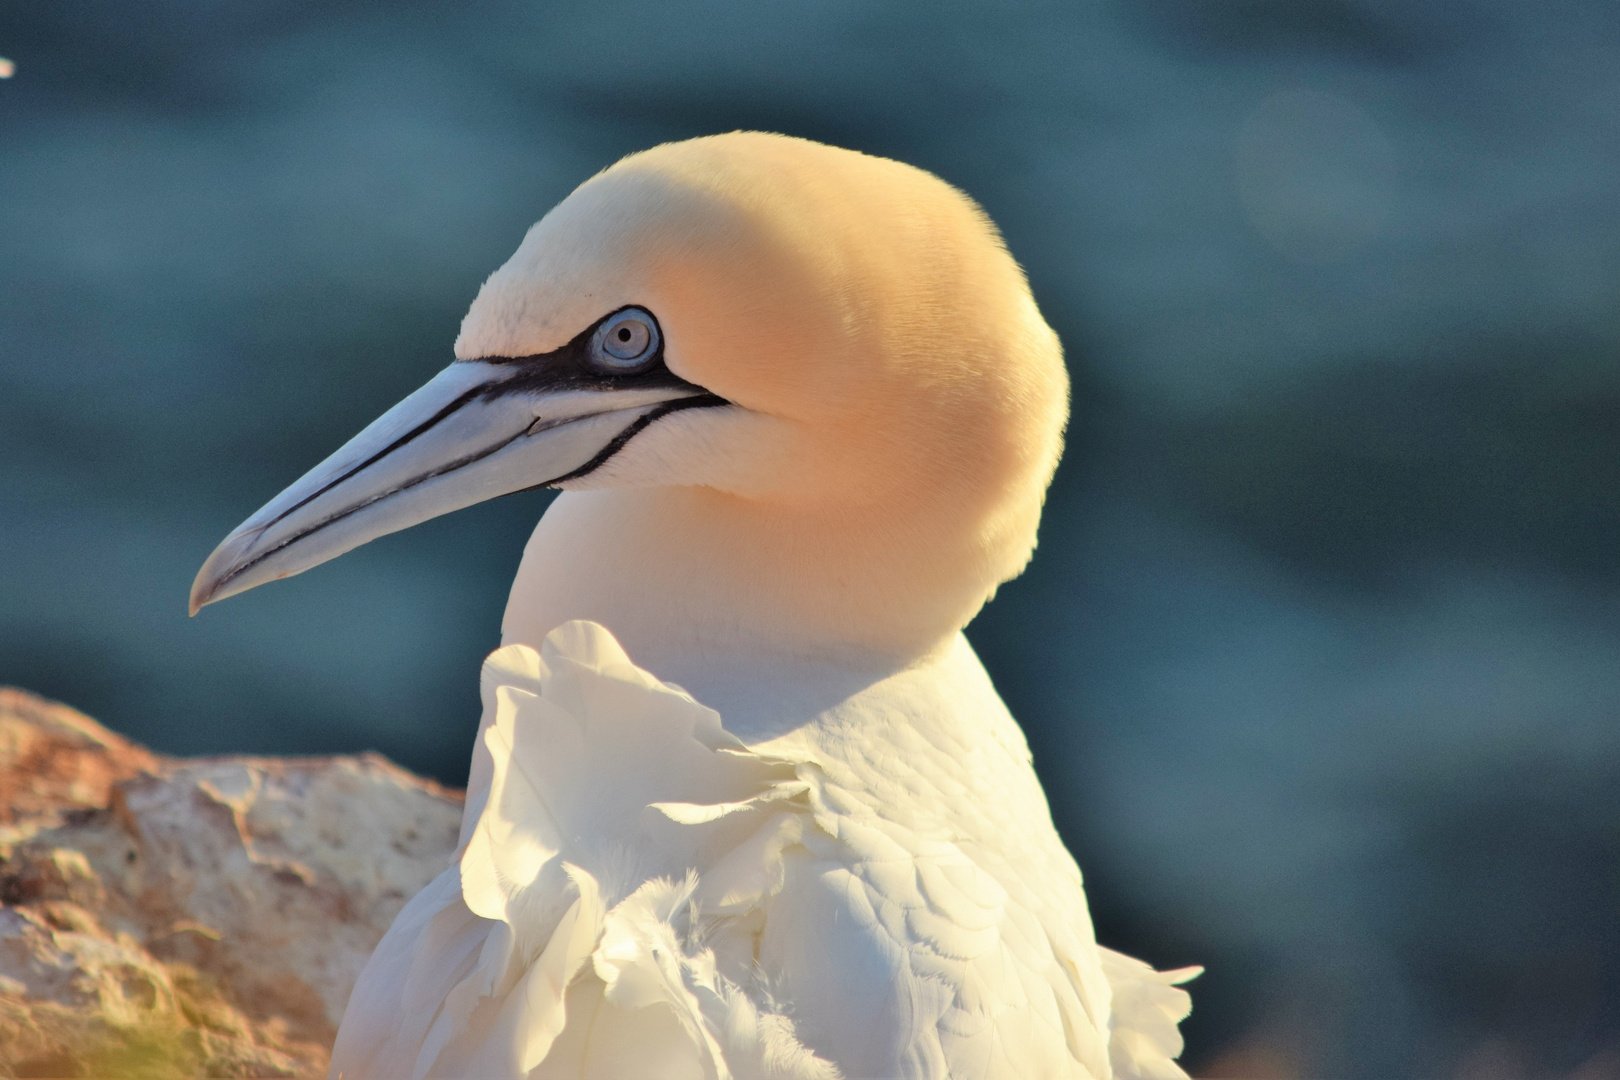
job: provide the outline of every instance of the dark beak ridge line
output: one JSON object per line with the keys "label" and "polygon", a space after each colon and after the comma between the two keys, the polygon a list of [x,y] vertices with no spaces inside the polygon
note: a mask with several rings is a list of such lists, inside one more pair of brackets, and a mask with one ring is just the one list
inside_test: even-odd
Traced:
{"label": "dark beak ridge line", "polygon": [[[262,533],[292,514],[355,476],[360,472],[429,431],[473,400],[497,387],[501,381],[481,384],[465,391],[430,417],[385,447],[291,506],[257,528],[257,532]],[[233,576],[248,568],[244,566],[229,576]]]}
{"label": "dark beak ridge line", "polygon": [[[405,482],[330,515],[254,556],[214,583],[210,597],[235,578],[287,547],[374,504],[425,482],[461,469],[496,453],[522,438],[569,423],[604,415],[616,409],[548,421],[538,421],[506,438],[476,452],[430,470]],[[582,477],[599,468],[619,452],[633,437],[659,418],[686,408],[722,406],[730,403],[716,395],[704,393],[663,403],[634,420],[589,461],[568,473],[517,491],[537,490]],[[260,528],[260,534],[285,517],[426,432],[464,406],[467,402],[497,386],[499,382],[472,388],[383,450],[343,474]]]}
{"label": "dark beak ridge line", "polygon": [[589,461],[575,470],[524,490],[549,487],[583,477],[599,468],[619,452],[635,436],[655,421],[671,413],[691,408],[715,407],[729,405],[727,400],[711,393],[705,393],[666,402],[638,418],[617,435],[596,455]]}

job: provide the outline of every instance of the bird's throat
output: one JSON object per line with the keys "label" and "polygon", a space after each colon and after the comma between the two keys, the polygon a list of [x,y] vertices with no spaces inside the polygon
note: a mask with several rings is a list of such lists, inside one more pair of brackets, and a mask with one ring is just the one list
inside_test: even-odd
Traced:
{"label": "bird's throat", "polygon": [[590,619],[608,627],[639,665],[700,695],[763,671],[819,672],[838,683],[880,677],[912,665],[942,648],[976,609],[984,596],[941,551],[935,534],[933,548],[864,525],[858,512],[800,513],[695,487],[565,492],[550,507],[528,542],[502,625],[504,642],[538,645],[548,631],[570,619]]}

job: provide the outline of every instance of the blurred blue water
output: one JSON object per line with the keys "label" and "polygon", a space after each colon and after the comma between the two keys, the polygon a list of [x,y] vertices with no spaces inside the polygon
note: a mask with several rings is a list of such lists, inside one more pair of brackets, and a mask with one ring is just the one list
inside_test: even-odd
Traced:
{"label": "blurred blue water", "polygon": [[1334,0],[1153,0],[1084,4],[544,4],[486,0],[465,4],[91,2],[0,7],[0,48],[19,68],[0,88],[0,679],[55,695],[168,752],[314,752],[372,747],[455,783],[463,776],[476,714],[476,663],[496,639],[504,590],[544,495],[504,499],[381,541],[328,566],[185,619],[189,578],[217,539],[282,486],[443,364],[465,303],[535,218],[597,167],[656,141],[739,127],[781,130],[901,158],[934,170],[978,197],[1001,225],[1071,354],[1076,416],[1036,562],[969,630],[1031,737],[1060,825],[1083,861],[1103,938],[1162,965],[1203,962],[1188,1058],[1204,1070],[1339,1077],[1620,1074],[1620,995],[1620,551],[1620,15],[1612,4]]}

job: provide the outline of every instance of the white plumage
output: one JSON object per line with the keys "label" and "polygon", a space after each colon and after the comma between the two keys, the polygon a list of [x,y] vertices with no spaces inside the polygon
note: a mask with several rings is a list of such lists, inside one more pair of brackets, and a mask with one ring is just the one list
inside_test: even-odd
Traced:
{"label": "white plumage", "polygon": [[819,723],[751,748],[726,733],[717,714],[634,666],[602,626],[574,621],[549,634],[539,655],[522,644],[497,651],[484,666],[484,713],[458,862],[402,912],[356,989],[333,1065],[350,1077],[669,1077],[818,1080],[840,1077],[1089,1077],[1118,1076],[1173,1077],[1186,996],[1175,980],[1093,943],[1077,870],[1044,820],[1046,811],[1022,738],[963,639],[937,662],[882,682],[844,702]]}
{"label": "white plumage", "polygon": [[828,1079],[1176,1077],[1188,970],[1163,974],[1095,944],[1077,866],[1056,835],[1023,738],[959,630],[995,588],[1028,560],[1067,405],[1060,350],[990,225],[966,198],[918,169],[780,136],[734,134],[649,150],[589,181],[541,222],[474,301],[450,367],[228,536],[197,577],[194,606],[308,568],[368,539],[495,494],[546,482],[565,487],[526,549],[503,627],[507,644],[484,664],[484,711],[456,863],[406,906],[357,983],[334,1050],[333,1074],[352,1080],[443,1077]]}

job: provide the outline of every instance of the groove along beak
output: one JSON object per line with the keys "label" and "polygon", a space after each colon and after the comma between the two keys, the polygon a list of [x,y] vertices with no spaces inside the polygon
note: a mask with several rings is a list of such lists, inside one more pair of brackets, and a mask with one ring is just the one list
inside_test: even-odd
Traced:
{"label": "groove along beak", "polygon": [[579,479],[607,462],[640,431],[667,413],[686,408],[726,405],[726,401],[670,373],[659,355],[647,371],[604,375],[581,362],[591,330],[562,348],[539,356],[456,361],[365,429],[230,533],[206,560],[191,587],[190,612],[266,582],[298,574],[376,538],[500,495]]}

